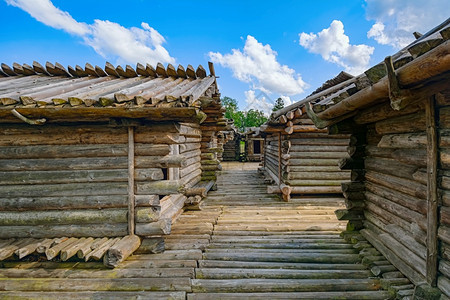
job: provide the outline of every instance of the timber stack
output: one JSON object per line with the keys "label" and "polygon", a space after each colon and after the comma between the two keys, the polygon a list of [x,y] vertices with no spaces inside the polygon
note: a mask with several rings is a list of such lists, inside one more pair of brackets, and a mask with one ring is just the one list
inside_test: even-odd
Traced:
{"label": "timber stack", "polygon": [[[62,65],[47,63],[45,67],[34,61],[32,66],[14,63],[12,67],[2,63],[0,75],[0,233],[0,247],[1,259],[5,259],[24,248],[30,249],[45,241],[50,248],[66,249],[70,243],[72,255],[85,247],[92,251],[100,238],[106,265],[114,266],[136,250],[144,238],[170,234],[171,226],[187,204],[198,203],[213,182],[201,182],[203,169],[202,159],[215,153],[210,151],[211,146],[203,147],[203,136],[217,136],[216,131],[223,128],[220,118],[223,114],[214,73],[208,76],[203,68],[164,66],[160,63],[156,66],[138,64],[136,68],[106,65],[104,69],[87,64],[84,69],[78,66],[65,69]],[[189,189],[201,189],[200,196],[186,194]],[[5,248],[14,249],[8,257],[4,253]],[[67,237],[65,242],[57,243],[56,238]]]}
{"label": "timber stack", "polygon": [[437,292],[450,298],[450,230],[449,171],[450,167],[448,135],[450,115],[450,18],[406,47],[360,75],[328,88],[301,101],[306,107],[306,112],[317,128],[338,132],[350,133],[349,156],[339,162],[340,167],[351,170],[351,182],[342,186],[348,209],[337,211],[338,216],[351,220],[355,227],[362,227],[361,234],[386,258],[415,285],[415,296],[433,300]]}
{"label": "timber stack", "polygon": [[225,136],[224,150],[223,157],[223,161],[239,161],[240,155],[240,145],[241,137],[237,129],[232,126],[231,130],[227,131],[222,131]]}
{"label": "timber stack", "polygon": [[[285,201],[289,201],[291,195],[310,194],[342,194],[341,183],[350,181],[350,170],[341,170],[338,166],[339,161],[348,157],[348,148],[350,144],[350,134],[333,130],[317,128],[306,113],[306,104],[303,100],[273,113],[267,123],[260,127],[265,136],[263,170],[267,177],[267,181],[276,184],[268,187],[268,193],[280,193]],[[351,77],[348,73],[343,72],[335,78],[329,81],[313,93],[311,97],[319,93],[323,96],[323,90],[330,86],[334,86]]]}

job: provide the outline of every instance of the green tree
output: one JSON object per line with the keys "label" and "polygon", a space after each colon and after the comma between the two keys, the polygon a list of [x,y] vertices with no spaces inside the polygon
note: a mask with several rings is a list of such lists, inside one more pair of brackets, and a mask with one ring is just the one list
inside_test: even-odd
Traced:
{"label": "green tree", "polygon": [[228,119],[233,119],[234,121],[234,114],[238,111],[238,107],[237,100],[234,99],[226,96],[225,97],[221,99],[222,104],[225,108],[226,109],[225,113],[225,117]]}
{"label": "green tree", "polygon": [[264,114],[263,112],[258,110],[250,109],[245,115],[245,119],[244,126],[247,127],[258,127],[265,123],[268,119]]}
{"label": "green tree", "polygon": [[283,108],[284,108],[284,102],[282,98],[280,96],[276,101],[272,110],[272,112],[274,112]]}

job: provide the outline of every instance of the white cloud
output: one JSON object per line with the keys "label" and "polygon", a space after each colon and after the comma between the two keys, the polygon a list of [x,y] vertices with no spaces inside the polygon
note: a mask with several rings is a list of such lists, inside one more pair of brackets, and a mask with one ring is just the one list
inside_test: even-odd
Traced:
{"label": "white cloud", "polygon": [[90,25],[82,22],[77,22],[69,13],[56,8],[50,0],[36,0],[32,1],[22,0],[6,0],[8,4],[18,7],[27,12],[38,21],[56,29],[61,29],[69,33],[80,37],[99,54],[106,58],[116,58],[120,61],[133,64],[137,62],[148,63],[155,65],[157,62],[168,63],[174,63],[175,61],[169,54],[167,50],[161,45],[166,41],[157,31],[146,23],[142,23],[141,28],[133,27],[128,29],[114,22],[99,20],[95,20],[94,24]]}
{"label": "white cloud", "polygon": [[258,89],[267,93],[271,93],[275,92],[287,95],[301,94],[308,85],[302,80],[301,75],[297,73],[292,69],[285,65],[281,65],[277,60],[277,52],[271,49],[270,45],[264,45],[260,43],[252,36],[248,35],[245,44],[243,51],[236,49],[232,49],[232,54],[222,54],[218,52],[210,52],[209,55],[212,61],[232,70],[234,75],[238,80],[252,84],[252,89]]}
{"label": "white cloud", "polygon": [[359,45],[351,45],[348,37],[344,32],[344,26],[342,22],[335,19],[330,25],[330,27],[323,30],[316,34],[312,33],[308,34],[303,32],[299,34],[300,39],[298,43],[312,53],[320,54],[324,60],[337,64],[345,68],[346,71],[353,74],[357,74],[361,73],[367,69],[369,65],[370,58],[375,48],[363,44]]}
{"label": "white cloud", "polygon": [[267,116],[271,114],[273,106],[274,105],[270,98],[263,92],[260,92],[257,96],[255,90],[249,90],[244,92],[245,96],[245,100],[247,105],[244,110],[247,111],[251,109],[262,111]]}
{"label": "white cloud", "polygon": [[294,103],[293,102],[290,98],[291,97],[285,96],[281,95],[283,96],[280,96],[280,97],[283,101],[285,107],[290,105]]}
{"label": "white cloud", "polygon": [[63,29],[69,33],[81,36],[89,33],[89,29],[87,24],[78,22],[71,17],[69,13],[62,11],[54,6],[51,1],[47,0],[35,0],[31,1],[23,0],[6,0],[7,4],[20,8],[29,13],[32,17],[48,26],[52,27],[56,29]]}
{"label": "white cloud", "polygon": [[394,1],[390,0],[366,0],[366,15],[368,19],[376,22],[369,31],[367,35],[369,38],[373,38],[379,43],[385,45],[390,45],[396,48],[402,48],[406,46],[415,39],[412,33],[416,31],[421,32],[422,34],[426,32],[447,19],[450,14],[450,6],[447,0],[398,0]]}

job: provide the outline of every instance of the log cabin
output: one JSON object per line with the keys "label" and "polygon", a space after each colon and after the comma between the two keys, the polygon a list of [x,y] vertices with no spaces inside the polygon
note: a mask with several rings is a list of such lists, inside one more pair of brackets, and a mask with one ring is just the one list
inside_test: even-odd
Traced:
{"label": "log cabin", "polygon": [[[341,181],[350,181],[350,171],[340,169],[338,165],[339,160],[348,156],[347,150],[350,140],[350,134],[331,134],[327,128],[318,129],[306,113],[306,102],[302,100],[287,107],[272,113],[268,121],[260,127],[264,140],[264,146],[263,165],[260,171],[265,174],[268,184],[268,192],[280,194],[286,202],[292,197],[314,194],[342,194]],[[318,89],[311,94],[314,95],[353,77],[342,71],[338,76],[326,82]]]}
{"label": "log cabin", "polygon": [[[450,161],[449,157],[450,99],[450,18],[427,33],[419,36],[414,42],[358,76],[346,80],[304,99],[307,115],[317,128],[338,134],[351,135],[348,156],[339,161],[340,168],[351,171],[351,182],[341,183],[347,208],[336,212],[339,218],[350,220],[362,220],[355,228],[416,286],[415,292],[422,295],[423,299],[437,299],[442,292],[443,298],[450,297]],[[378,273],[384,272],[381,267]]]}
{"label": "log cabin", "polygon": [[[124,68],[107,63],[105,68],[89,65],[64,68],[60,63],[42,65],[34,61],[32,66],[25,64],[1,65],[0,74],[0,238],[12,243],[3,245],[13,252],[0,252],[0,261],[25,247],[60,245],[56,254],[46,255],[50,259],[71,245],[72,255],[99,242],[98,248],[107,249],[133,247],[128,252],[133,252],[139,245],[141,237],[159,236],[169,234],[173,223],[186,205],[196,205],[213,185],[220,163],[217,157],[216,133],[225,128],[223,113],[213,65],[209,64],[210,76],[203,67],[163,66],[160,62],[156,66],[137,64],[136,69],[128,65]],[[63,243],[58,243],[60,237],[65,237]]]}
{"label": "log cabin", "polygon": [[264,151],[264,139],[261,135],[260,128],[258,127],[248,127],[244,133],[245,149],[246,160],[252,162],[260,162],[262,159]]}

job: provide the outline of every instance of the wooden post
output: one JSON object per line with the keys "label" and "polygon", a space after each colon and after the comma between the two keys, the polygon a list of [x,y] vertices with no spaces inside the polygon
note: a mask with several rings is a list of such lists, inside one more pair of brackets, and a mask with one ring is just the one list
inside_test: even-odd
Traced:
{"label": "wooden post", "polygon": [[279,132],[278,135],[278,164],[279,162],[278,169],[278,173],[279,183],[281,186],[282,181],[281,174],[281,158],[282,153],[281,148],[281,132]]}
{"label": "wooden post", "polygon": [[426,116],[427,134],[427,198],[428,202],[427,217],[427,250],[426,275],[427,283],[432,286],[436,286],[437,280],[438,263],[437,259],[438,251],[437,231],[438,227],[438,201],[437,178],[437,156],[438,158],[437,147],[436,118],[435,113],[435,101],[434,96],[427,100],[425,112]]}
{"label": "wooden post", "polygon": [[128,205],[128,229],[129,235],[134,235],[135,229],[135,204],[134,195],[135,197],[134,176],[135,163],[134,161],[135,157],[134,148],[134,127],[130,126],[128,129],[128,196],[129,200]]}

